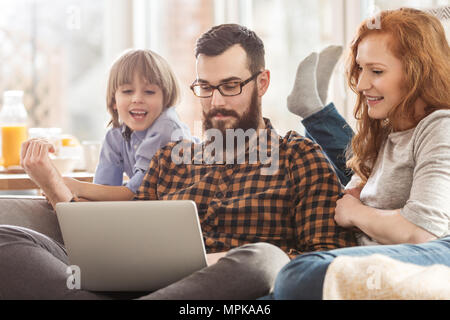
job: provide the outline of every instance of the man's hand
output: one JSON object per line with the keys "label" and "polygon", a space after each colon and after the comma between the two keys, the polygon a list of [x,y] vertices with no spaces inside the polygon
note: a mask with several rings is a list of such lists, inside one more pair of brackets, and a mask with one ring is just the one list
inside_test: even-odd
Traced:
{"label": "man's hand", "polygon": [[214,264],[221,258],[225,256],[227,252],[221,252],[217,253],[211,253],[206,255],[207,261],[207,265],[210,266]]}
{"label": "man's hand", "polygon": [[334,218],[338,225],[347,228],[355,226],[353,219],[354,215],[357,215],[359,210],[364,206],[360,200],[349,194],[345,194],[342,198],[337,201],[337,205],[335,211],[335,216]]}
{"label": "man's hand", "polygon": [[56,150],[53,145],[44,139],[30,139],[22,144],[21,155],[21,165],[30,177],[43,191],[53,206],[58,202],[71,200],[72,194],[70,191],[65,185],[62,177],[52,163],[48,153],[52,153]]}

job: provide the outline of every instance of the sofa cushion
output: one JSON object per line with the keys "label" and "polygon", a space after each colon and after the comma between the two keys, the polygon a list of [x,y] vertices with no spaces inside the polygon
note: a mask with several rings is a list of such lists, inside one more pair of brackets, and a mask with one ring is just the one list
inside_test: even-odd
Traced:
{"label": "sofa cushion", "polygon": [[0,225],[12,225],[19,226],[31,229],[46,235],[62,244],[63,244],[62,236],[56,214],[52,208],[43,197],[17,196],[0,196]]}

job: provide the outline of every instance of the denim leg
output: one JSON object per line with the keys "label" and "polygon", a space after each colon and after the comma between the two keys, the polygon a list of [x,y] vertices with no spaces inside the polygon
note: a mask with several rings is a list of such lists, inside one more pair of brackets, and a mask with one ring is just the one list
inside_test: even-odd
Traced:
{"label": "denim leg", "polygon": [[375,254],[381,254],[400,261],[425,266],[429,266],[435,264],[442,264],[450,267],[450,237],[444,238],[421,244],[415,245],[410,244],[390,245],[368,246],[345,248],[333,250],[326,252],[318,252],[310,253],[299,256],[283,267],[277,277],[272,297],[275,299],[321,299],[324,280],[326,272],[328,267],[335,258],[342,255],[349,256],[367,256]]}
{"label": "denim leg", "polygon": [[329,265],[333,260],[333,256],[326,252],[318,252],[316,253],[308,253],[296,258],[282,268],[276,279],[271,298],[278,300],[318,300],[322,299],[322,289],[327,269]]}
{"label": "denim leg", "polygon": [[305,128],[305,136],[319,144],[327,156],[334,168],[342,184],[346,185],[350,179],[352,174],[351,172],[346,166],[345,150],[349,145],[354,134],[351,128],[345,120],[336,109],[333,103],[329,103],[325,108],[303,120],[302,123]]}

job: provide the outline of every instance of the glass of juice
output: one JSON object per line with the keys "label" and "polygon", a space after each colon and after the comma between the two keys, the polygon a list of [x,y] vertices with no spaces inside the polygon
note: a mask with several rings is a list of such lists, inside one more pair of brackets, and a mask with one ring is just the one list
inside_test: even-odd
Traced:
{"label": "glass of juice", "polygon": [[15,169],[20,165],[20,152],[22,143],[27,140],[27,126],[1,126],[2,140],[2,152],[3,166],[7,169],[11,167]]}

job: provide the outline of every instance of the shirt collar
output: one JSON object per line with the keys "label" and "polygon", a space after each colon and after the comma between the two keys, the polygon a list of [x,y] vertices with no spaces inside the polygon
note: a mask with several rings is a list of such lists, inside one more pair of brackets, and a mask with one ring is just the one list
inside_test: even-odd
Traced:
{"label": "shirt collar", "polygon": [[166,109],[159,115],[159,116],[150,126],[150,127],[145,130],[139,131],[132,131],[127,125],[123,124],[122,124],[121,128],[121,132],[123,137],[126,141],[130,141],[132,137],[132,136],[136,136],[138,139],[143,140],[146,136],[149,130],[153,130],[152,129],[157,121],[158,121],[162,118],[170,115],[171,116],[175,111],[175,107],[170,107]]}

